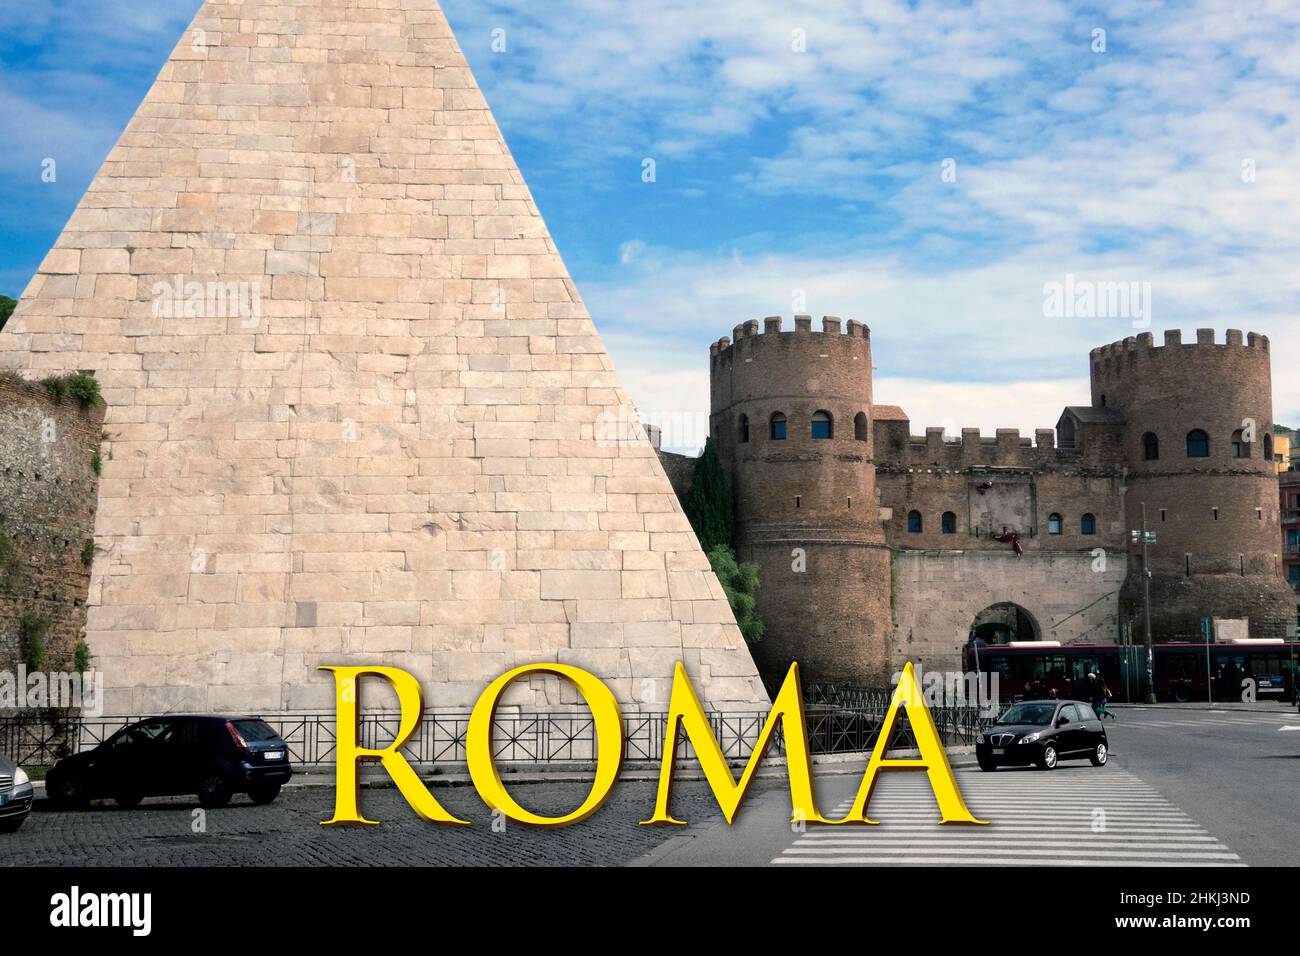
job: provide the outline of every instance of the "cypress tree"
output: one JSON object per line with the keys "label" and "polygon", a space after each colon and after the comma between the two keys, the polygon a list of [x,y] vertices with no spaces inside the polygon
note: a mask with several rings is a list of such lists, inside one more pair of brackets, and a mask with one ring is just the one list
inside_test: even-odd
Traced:
{"label": "cypress tree", "polygon": [[720,545],[731,548],[734,523],[731,500],[720,460],[710,437],[706,442],[703,452],[695,465],[691,489],[687,496],[684,509],[703,550],[708,553]]}

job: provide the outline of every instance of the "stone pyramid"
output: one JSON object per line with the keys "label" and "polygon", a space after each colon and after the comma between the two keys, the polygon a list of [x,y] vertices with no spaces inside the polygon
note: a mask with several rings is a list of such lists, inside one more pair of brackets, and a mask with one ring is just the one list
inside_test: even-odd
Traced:
{"label": "stone pyramid", "polygon": [[[707,707],[752,710],[768,701],[747,648],[652,448],[641,435],[607,354],[436,0],[207,0],[186,32],[0,334],[0,364],[29,376],[94,369],[108,404],[86,639],[107,682],[107,714],[180,709],[270,712],[332,707],[332,681],[316,664],[381,663],[407,668],[426,684],[426,707],[449,710],[470,704],[493,677],[522,662],[557,661],[583,666],[606,680],[629,712],[665,710],[674,662],[683,659]],[[512,702],[526,708],[574,702],[567,686],[549,678],[518,689]]]}

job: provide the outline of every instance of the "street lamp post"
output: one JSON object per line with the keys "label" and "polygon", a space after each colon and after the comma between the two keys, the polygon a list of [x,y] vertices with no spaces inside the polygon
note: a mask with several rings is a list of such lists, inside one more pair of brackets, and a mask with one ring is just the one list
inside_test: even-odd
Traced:
{"label": "street lamp post", "polygon": [[1156,534],[1147,530],[1146,503],[1140,504],[1141,529],[1131,531],[1131,540],[1135,543],[1140,543],[1142,550],[1143,599],[1144,611],[1144,631],[1147,685],[1145,702],[1151,704],[1156,702],[1154,682],[1153,651],[1153,642],[1151,620],[1150,591],[1151,572],[1149,566],[1149,545],[1156,543]]}

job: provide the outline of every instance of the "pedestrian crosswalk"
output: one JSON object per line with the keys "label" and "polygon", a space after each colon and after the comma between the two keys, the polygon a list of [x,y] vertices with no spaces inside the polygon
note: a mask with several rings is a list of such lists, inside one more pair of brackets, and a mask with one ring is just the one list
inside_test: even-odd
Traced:
{"label": "pedestrian crosswalk", "polygon": [[[871,800],[870,815],[880,826],[853,825],[810,827],[771,862],[784,865],[1230,866],[1243,866],[1239,856],[1212,836],[1150,786],[1132,774],[1112,767],[1098,769],[1083,765],[1046,773],[1034,770],[958,771],[958,783],[974,816],[991,822],[986,826],[937,826],[938,811],[924,773],[884,773]],[[836,820],[848,813],[853,801],[848,797],[827,816]]]}
{"label": "pedestrian crosswalk", "polygon": [[1297,722],[1297,715],[1289,712],[1278,712],[1257,715],[1241,712],[1224,711],[1220,712],[1201,712],[1195,715],[1160,717],[1147,715],[1107,725],[1108,731],[1117,726],[1137,730],[1178,728],[1203,730],[1221,727],[1256,727],[1266,729],[1277,729]]}

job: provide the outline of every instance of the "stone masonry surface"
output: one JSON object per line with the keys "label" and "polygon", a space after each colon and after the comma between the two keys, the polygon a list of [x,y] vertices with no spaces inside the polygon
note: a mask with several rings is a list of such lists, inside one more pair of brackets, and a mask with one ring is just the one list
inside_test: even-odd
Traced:
{"label": "stone masonry surface", "polygon": [[[392,664],[415,673],[438,709],[463,708],[510,666],[546,660],[581,665],[604,679],[627,709],[663,710],[675,661],[683,660],[708,706],[750,708],[767,700],[752,659],[651,445],[639,434],[602,439],[601,422],[635,417],[595,329],[436,0],[210,0],[203,5],[22,298],[0,341],[0,364],[32,377],[91,368],[108,399],[108,434],[95,530],[100,549],[89,586],[87,638],[107,683],[107,713],[155,710],[288,711],[332,707],[332,683],[317,664]],[[581,703],[568,685],[551,678],[516,685],[507,703],[530,708]]]}

